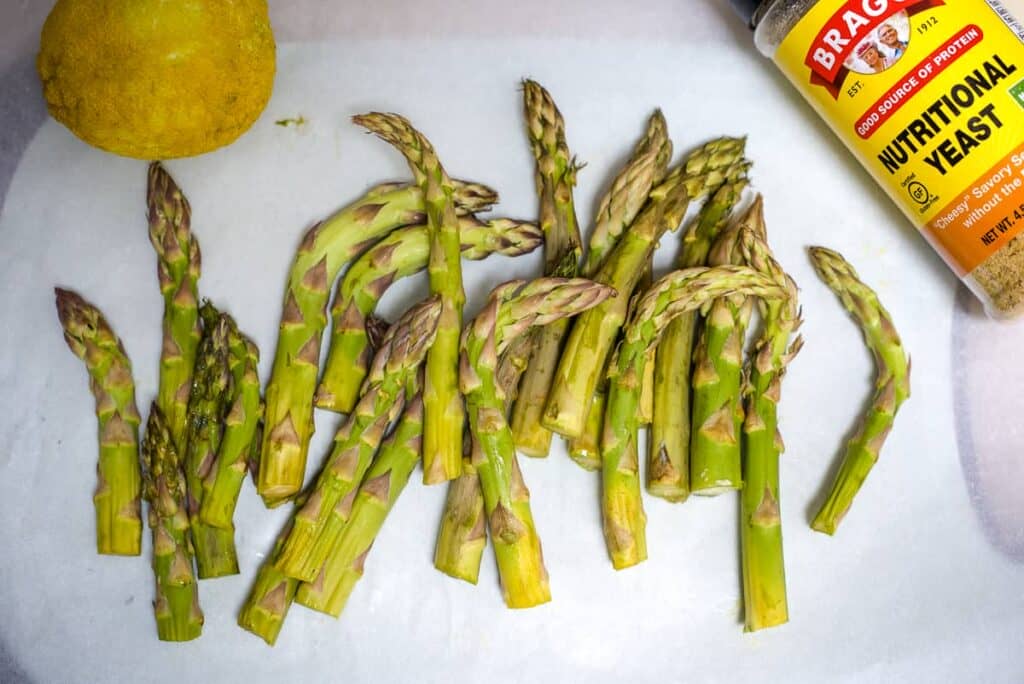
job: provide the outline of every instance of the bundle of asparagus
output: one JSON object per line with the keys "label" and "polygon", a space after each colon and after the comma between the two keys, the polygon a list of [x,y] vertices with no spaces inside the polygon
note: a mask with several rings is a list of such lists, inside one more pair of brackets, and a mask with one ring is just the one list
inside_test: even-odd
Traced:
{"label": "bundle of asparagus", "polygon": [[[352,410],[367,372],[372,350],[370,321],[374,310],[386,291],[400,279],[421,271],[427,266],[430,252],[430,238],[426,226],[419,225],[396,230],[378,242],[351,265],[339,282],[332,306],[332,331],[329,351],[316,396],[317,407],[348,413]],[[481,221],[470,214],[459,217],[462,259],[481,260],[492,254],[519,256],[534,251],[543,241],[543,235],[535,224],[507,219],[490,219]]]}
{"label": "bundle of asparagus", "polygon": [[[329,289],[343,267],[372,243],[397,228],[421,223],[429,201],[434,202],[419,185],[385,184],[371,189],[361,198],[310,229],[304,237],[292,265],[284,300],[278,343],[271,376],[265,391],[265,426],[259,466],[258,490],[269,506],[277,505],[294,496],[302,486],[309,442],[313,432],[312,411],[319,365],[321,337],[325,326]],[[487,208],[496,201],[496,192],[479,184],[452,181],[448,187],[452,203],[470,212]]]}
{"label": "bundle of asparagus", "polygon": [[[568,438],[569,455],[587,469],[601,469],[603,532],[614,569],[628,568],[648,558],[638,448],[640,427],[650,424],[646,490],[670,502],[740,488],[740,537],[746,629],[759,630],[788,620],[781,528],[778,409],[782,377],[802,345],[797,287],[769,250],[760,196],[737,223],[730,220],[748,182],[744,139],[721,137],[698,148],[670,171],[672,145],[660,110],[650,116],[645,132],[600,203],[584,259],[573,193],[579,166],[569,152],[562,115],[548,91],[526,79],[523,103],[539,201],[539,224],[474,216],[496,203],[497,194],[485,186],[449,179],[430,142],[399,114],[369,113],[353,120],[397,148],[408,160],[414,184],[381,184],[306,233],[291,266],[264,415],[257,372],[259,352],[230,316],[199,300],[200,253],[186,197],[159,163],[148,167],[148,217],[164,308],[159,385],[139,457],[134,384],[125,350],[99,311],[71,292],[57,289],[57,308],[69,347],[87,363],[100,427],[99,485],[95,497],[98,552],[138,556],[141,543],[140,495],[146,497],[153,544],[158,636],[171,642],[195,639],[203,628],[197,579],[238,573],[233,516],[247,470],[268,507],[294,498],[295,507],[238,616],[238,624],[273,645],[293,601],[338,617],[361,576],[372,545],[422,457],[425,484],[450,483],[433,562],[441,572],[476,584],[489,531],[506,605],[528,608],[551,600],[547,571],[516,451],[544,457],[554,431]],[[909,361],[887,312],[840,254],[813,247],[814,268],[860,324],[880,369],[876,395],[813,528],[832,534],[875,461],[901,403],[909,396]],[[477,317],[463,328],[462,259],[524,255],[545,242],[544,278],[499,284]],[[315,406],[348,414],[314,483],[301,491]],[[426,268],[432,295],[389,326],[373,312],[390,285]],[[684,237],[676,271],[655,279],[652,256],[662,237],[678,228],[692,203],[705,201]],[[329,293],[337,279],[330,352],[317,385]],[[743,352],[755,310],[762,326],[750,356]]]}
{"label": "bundle of asparagus", "polygon": [[314,582],[333,551],[351,514],[358,489],[389,424],[402,412],[407,392],[418,376],[420,366],[435,338],[442,307],[440,300],[436,295],[405,313],[388,331],[375,357],[357,405],[335,436],[334,445],[315,483],[297,507],[287,529],[283,531],[270,558],[263,565],[239,617],[239,625],[272,644],[276,640],[300,581]]}

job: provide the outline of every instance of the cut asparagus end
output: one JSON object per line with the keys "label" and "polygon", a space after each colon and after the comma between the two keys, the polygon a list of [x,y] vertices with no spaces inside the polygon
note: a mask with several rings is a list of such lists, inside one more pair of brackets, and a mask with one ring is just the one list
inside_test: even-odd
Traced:
{"label": "cut asparagus end", "polygon": [[269,645],[273,646],[277,639],[295,594],[298,582],[281,574],[270,562],[262,564],[249,596],[239,613],[238,622],[239,626],[261,638]]}
{"label": "cut asparagus end", "polygon": [[595,394],[589,407],[584,431],[580,436],[568,440],[567,449],[572,460],[587,471],[596,471],[601,468],[601,461],[600,442],[606,403],[606,390],[598,390]]}
{"label": "cut asparagus end", "polygon": [[478,474],[471,464],[467,464],[461,477],[449,484],[444,513],[441,523],[435,548],[434,567],[446,575],[477,585],[482,556],[486,545],[486,521],[483,496]]}

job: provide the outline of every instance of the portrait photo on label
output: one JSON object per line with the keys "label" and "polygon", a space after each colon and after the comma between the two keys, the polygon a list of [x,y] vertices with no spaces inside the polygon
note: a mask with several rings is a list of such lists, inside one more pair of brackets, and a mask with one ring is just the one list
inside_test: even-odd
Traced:
{"label": "portrait photo on label", "polygon": [[901,11],[891,16],[883,23],[862,38],[843,65],[851,71],[861,74],[869,75],[883,72],[893,66],[903,58],[909,46],[911,30],[907,11]]}

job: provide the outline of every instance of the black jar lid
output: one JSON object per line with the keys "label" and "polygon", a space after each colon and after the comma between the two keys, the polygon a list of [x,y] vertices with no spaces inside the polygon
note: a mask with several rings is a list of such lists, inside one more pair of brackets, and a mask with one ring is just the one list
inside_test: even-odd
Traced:
{"label": "black jar lid", "polygon": [[729,0],[730,4],[740,17],[745,21],[748,26],[753,27],[755,15],[759,7],[763,4],[763,0]]}

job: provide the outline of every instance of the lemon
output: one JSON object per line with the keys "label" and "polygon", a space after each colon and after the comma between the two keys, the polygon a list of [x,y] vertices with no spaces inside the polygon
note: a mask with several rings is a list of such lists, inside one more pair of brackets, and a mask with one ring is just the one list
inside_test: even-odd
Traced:
{"label": "lemon", "polygon": [[44,24],[37,64],[50,114],[89,144],[120,155],[146,159],[164,159],[198,155],[231,143],[255,122],[270,98],[275,71],[275,47],[266,0],[58,0]]}

